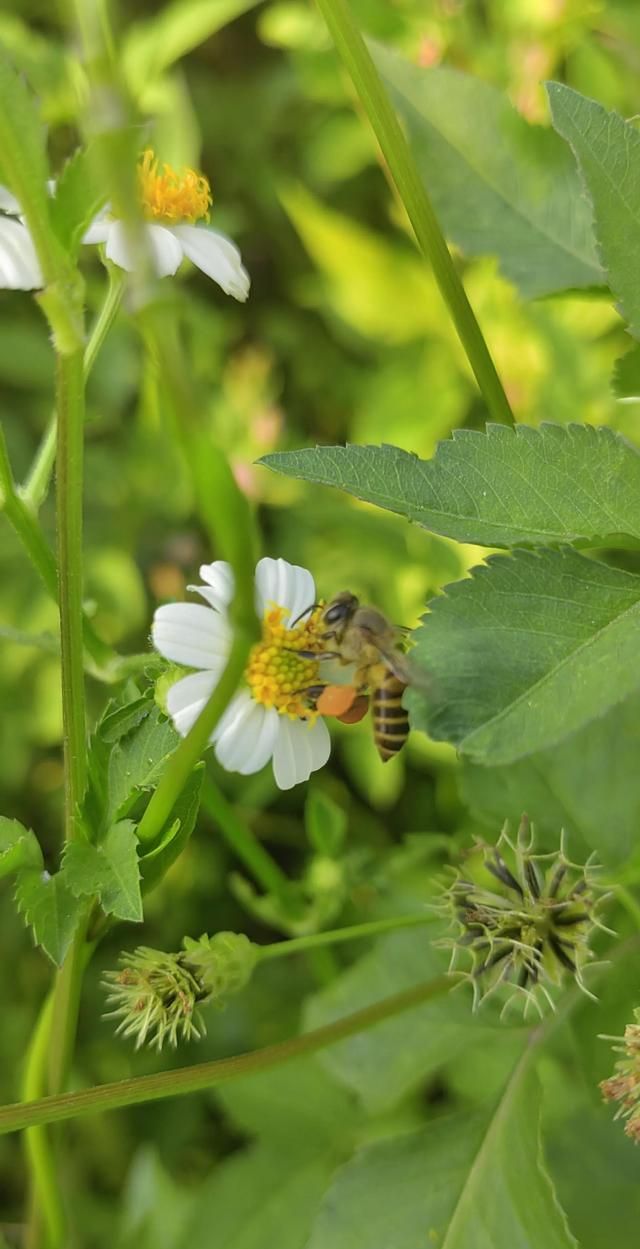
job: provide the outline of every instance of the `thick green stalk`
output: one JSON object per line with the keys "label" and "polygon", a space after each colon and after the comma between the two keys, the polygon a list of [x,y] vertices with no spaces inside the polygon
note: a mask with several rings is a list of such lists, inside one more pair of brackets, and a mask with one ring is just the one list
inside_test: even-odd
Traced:
{"label": "thick green stalk", "polygon": [[437,914],[433,911],[410,915],[406,915],[371,921],[334,930],[330,930],[272,943],[261,947],[256,947],[259,961],[265,961],[348,941],[372,937],[405,928],[421,926],[435,922],[438,918]]}
{"label": "thick green stalk", "polygon": [[228,1081],[267,1070],[275,1066],[315,1052],[448,992],[457,982],[455,977],[445,975],[401,992],[318,1029],[247,1054],[153,1075],[120,1081],[65,1095],[48,1097],[26,1104],[0,1107],[0,1134],[38,1125],[72,1119],[83,1115],[201,1091]]}
{"label": "thick green stalk", "polygon": [[86,778],[86,724],[83,662],[82,567],[83,442],[84,422],[84,380],[82,352],[76,352],[68,356],[57,356],[57,406],[59,425],[56,484],[58,557],[65,779],[66,837],[71,840],[78,831],[79,810],[84,794]]}
{"label": "thick green stalk", "polygon": [[[43,1127],[35,1127],[26,1132],[24,1144],[28,1160],[31,1185],[30,1204],[31,1210],[25,1249],[37,1249],[45,1237],[53,1245],[62,1243],[65,1223],[52,1153],[47,1132]],[[28,1102],[41,1097],[46,1089],[46,1067],[51,1028],[53,999],[50,995],[42,1009],[27,1054],[22,1091],[22,1101]]]}
{"label": "thick green stalk", "polygon": [[[56,456],[57,432],[57,416],[55,411],[50,420],[25,483],[20,492],[21,497],[37,512],[47,495]],[[124,273],[120,270],[110,267],[107,293],[103,304],[89,337],[84,353],[84,369],[85,383],[89,377],[104,341],[112,325],[121,303],[124,289]]]}
{"label": "thick green stalk", "polygon": [[500,423],[513,424],[515,420],[484,338],[453,263],[427,192],[418,172],[409,147],[373,61],[351,14],[347,0],[317,0],[339,53],[348,71],[378,141],[392,179],[412,225],[418,244],[430,264],[492,418]]}

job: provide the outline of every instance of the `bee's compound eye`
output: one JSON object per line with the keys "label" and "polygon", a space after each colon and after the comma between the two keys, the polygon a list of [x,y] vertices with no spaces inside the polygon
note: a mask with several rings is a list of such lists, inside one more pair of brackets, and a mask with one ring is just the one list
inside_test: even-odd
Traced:
{"label": "bee's compound eye", "polygon": [[345,617],[348,613],[348,606],[344,603],[338,603],[328,608],[324,615],[324,620],[326,623],[331,625],[337,623]]}

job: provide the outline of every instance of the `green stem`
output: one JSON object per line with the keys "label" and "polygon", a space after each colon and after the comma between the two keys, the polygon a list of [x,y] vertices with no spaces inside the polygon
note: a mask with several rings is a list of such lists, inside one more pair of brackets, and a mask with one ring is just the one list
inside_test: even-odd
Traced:
{"label": "green stem", "polygon": [[272,893],[284,901],[289,889],[289,881],[278,865],[247,826],[243,822],[212,779],[207,775],[203,788],[202,805],[206,812],[216,824],[227,843],[267,893]]}
{"label": "green stem", "polygon": [[89,902],[82,912],[73,941],[55,981],[51,1038],[49,1052],[49,1089],[54,1093],[63,1091],[69,1070],[75,1038],[83,973],[90,953],[86,940],[86,935],[93,903]]}
{"label": "green stem", "polygon": [[[55,411],[50,420],[28,476],[20,492],[23,499],[37,512],[47,495],[56,455],[57,433],[57,416]],[[111,267],[108,272],[108,287],[104,302],[90,334],[84,353],[84,375],[86,383],[90,375],[100,350],[112,325],[121,303],[124,289],[124,272]]]}
{"label": "green stem", "polygon": [[311,1032],[247,1054],[153,1075],[120,1081],[65,1095],[47,1097],[28,1104],[0,1107],[0,1134],[38,1125],[76,1118],[83,1115],[201,1091],[230,1080],[261,1072],[297,1058],[314,1053],[350,1036],[360,1033],[387,1019],[416,1007],[448,992],[457,981],[453,976],[440,976],[430,981],[403,991]]}
{"label": "green stem", "polygon": [[[30,1215],[25,1249],[36,1249],[45,1237],[52,1245],[63,1244],[65,1221],[53,1159],[46,1130],[42,1127],[33,1127],[25,1134],[25,1145],[31,1182]],[[46,1068],[53,1010],[53,996],[49,995],[43,1006],[27,1054],[21,1100],[28,1102],[42,1096],[46,1087]]]}
{"label": "green stem", "polygon": [[84,795],[86,776],[86,733],[83,656],[82,571],[82,500],[84,401],[84,383],[82,354],[78,352],[68,356],[57,356],[57,409],[59,417],[59,431],[57,465],[57,523],[63,717],[64,739],[66,837],[73,840],[78,831],[79,809]]}
{"label": "green stem", "polygon": [[419,914],[400,916],[366,922],[360,924],[294,938],[256,948],[260,962],[342,942],[375,936],[388,932],[404,928],[415,927],[435,922],[439,916],[432,912],[424,912]]}
{"label": "green stem", "polygon": [[209,700],[189,732],[170,757],[160,781],[144,813],[137,830],[138,840],[145,845],[151,844],[159,837],[184,786],[208,744],[213,731],[236,689],[246,665],[252,638],[242,631],[236,630],[226,667]]}
{"label": "green stem", "polygon": [[426,189],[418,173],[409,147],[386,92],[363,39],[352,17],[347,0],[317,0],[339,53],[350,75],[381,149],[392,179],[412,225],[420,248],[431,264],[436,281],[446,303],[471,366],[492,418],[501,423],[514,424],[513,415],[486,343],[451,258]]}

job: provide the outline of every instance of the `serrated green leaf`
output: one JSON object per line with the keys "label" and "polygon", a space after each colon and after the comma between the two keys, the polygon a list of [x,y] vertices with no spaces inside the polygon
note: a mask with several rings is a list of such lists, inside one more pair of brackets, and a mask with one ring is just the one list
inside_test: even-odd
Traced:
{"label": "serrated green leaf", "polygon": [[640,453],[613,430],[575,424],[564,426],[547,423],[536,429],[520,425],[514,429],[490,424],[483,433],[463,429],[439,444],[434,458],[428,462],[392,446],[321,447],[268,455],[258,462],[286,475],[342,489],[356,497],[402,515],[433,532],[467,543],[492,546],[575,544],[580,545],[640,545]]}
{"label": "serrated green leaf", "polygon": [[165,831],[157,845],[141,859],[140,867],[145,894],[160,881],[185,847],[194,829],[199,809],[202,784],[204,776],[204,763],[200,762],[195,768],[180,795],[168,819]]}
{"label": "serrated green leaf", "polygon": [[105,202],[106,197],[97,175],[94,155],[90,149],[78,149],[66,162],[56,182],[55,195],[51,202],[51,217],[53,226],[63,247],[72,257],[77,255],[84,232]]}
{"label": "serrated green leaf", "polygon": [[21,868],[31,868],[42,869],[43,863],[41,848],[35,834],[16,820],[0,816],[0,878],[4,877]]}
{"label": "serrated green leaf", "polygon": [[567,831],[571,857],[585,859],[589,850],[596,851],[599,861],[609,865],[627,862],[637,845],[640,826],[640,771],[636,765],[640,744],[640,693],[636,693],[565,740],[514,763],[496,767],[487,767],[464,762],[459,777],[461,796],[473,813],[492,828],[494,838],[506,818],[516,829],[523,811],[528,812],[546,844],[557,845],[561,828]]}
{"label": "serrated green leaf", "polygon": [[604,279],[595,248],[590,213],[572,160],[552,130],[531,124],[515,111],[507,97],[488,84],[449,68],[424,69],[378,45],[372,45],[374,59],[408,131],[410,145],[445,233],[469,256],[489,254],[497,256],[504,273],[527,299],[567,289],[601,285]]}
{"label": "serrated green leaf", "polygon": [[637,345],[615,362],[612,384],[613,391],[617,398],[623,400],[633,399],[640,402],[640,345]]}
{"label": "serrated green leaf", "polygon": [[140,791],[151,787],[162,769],[167,757],[177,746],[179,738],[171,723],[154,705],[133,730],[117,740],[110,753],[107,776],[107,795],[106,822],[110,824],[127,813]]}
{"label": "serrated green leaf", "polygon": [[[356,1093],[370,1114],[387,1112],[446,1062],[461,1057],[466,1047],[490,1042],[496,1037],[496,1030],[484,1021],[471,1016],[468,998],[461,994],[449,994],[383,1023],[373,1029],[338,1043],[322,1053],[321,1062],[332,1075]],[[372,949],[310,1000],[305,1010],[304,1025],[306,1029],[320,1027],[387,996],[428,980],[446,970],[448,958],[444,951],[434,947],[434,931],[431,927],[429,935],[413,932],[395,933],[376,942]]]}
{"label": "serrated green leaf", "polygon": [[122,51],[122,66],[130,88],[136,98],[165,70],[236,17],[255,6],[258,0],[175,0],[146,20],[133,23],[127,33]]}
{"label": "serrated green leaf", "polygon": [[62,872],[51,876],[48,872],[34,869],[25,869],[19,873],[15,895],[16,904],[26,923],[32,928],[35,941],[58,967],[62,965],[74,935],[83,905],[72,893]]}
{"label": "serrated green leaf", "polygon": [[546,85],[555,129],[571,145],[593,205],[596,235],[609,286],[619,302],[621,311],[635,337],[640,337],[640,134],[635,126],[624,121],[620,115],[560,83],[551,82]]}
{"label": "serrated green leaf", "polygon": [[578,1249],[542,1161],[539,1137],[540,1092],[535,1076],[527,1072],[527,1058],[519,1063],[492,1114],[466,1114],[433,1121],[420,1130],[366,1146],[339,1171],[323,1203],[307,1249],[413,1249],[433,1243],[440,1249]]}
{"label": "serrated green leaf", "polygon": [[637,638],[640,625],[640,578],[587,558],[571,550],[530,552],[519,550],[511,556],[495,556],[473,571],[471,578],[454,584],[431,602],[411,655],[432,675],[432,689],[427,697],[413,688],[407,696],[413,726],[427,730],[434,738],[452,741],[470,760],[495,766],[512,762],[559,743],[627,698],[640,684],[640,657]]}
{"label": "serrated green leaf", "polygon": [[138,859],[138,844],[134,822],[124,819],[112,826],[98,845],[77,839],[67,845],[63,862],[64,877],[69,888],[79,898],[98,895],[103,911],[125,921],[141,922],[143,918],[142,900],[140,889],[140,867]]}

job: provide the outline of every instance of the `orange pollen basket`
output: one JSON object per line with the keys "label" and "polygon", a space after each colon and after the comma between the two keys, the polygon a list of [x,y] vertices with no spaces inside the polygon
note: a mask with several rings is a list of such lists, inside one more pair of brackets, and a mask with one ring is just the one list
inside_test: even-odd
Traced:
{"label": "orange pollen basket", "polygon": [[319,660],[306,658],[296,652],[305,651],[321,651],[317,630],[321,609],[316,609],[294,628],[287,628],[285,622],[289,615],[288,610],[271,604],[265,612],[262,627],[262,640],[252,648],[244,675],[254,699],[265,707],[274,707],[279,713],[294,719],[303,719],[314,722],[318,713],[308,706],[305,693],[308,688],[321,683]]}
{"label": "orange pollen basket", "polygon": [[208,220],[212,197],[208,180],[202,175],[187,167],[178,173],[168,164],[164,163],[160,172],[158,161],[151,149],[147,149],[140,158],[137,171],[139,193],[144,215],[147,220],[172,225],[183,223],[192,224],[201,219]]}

